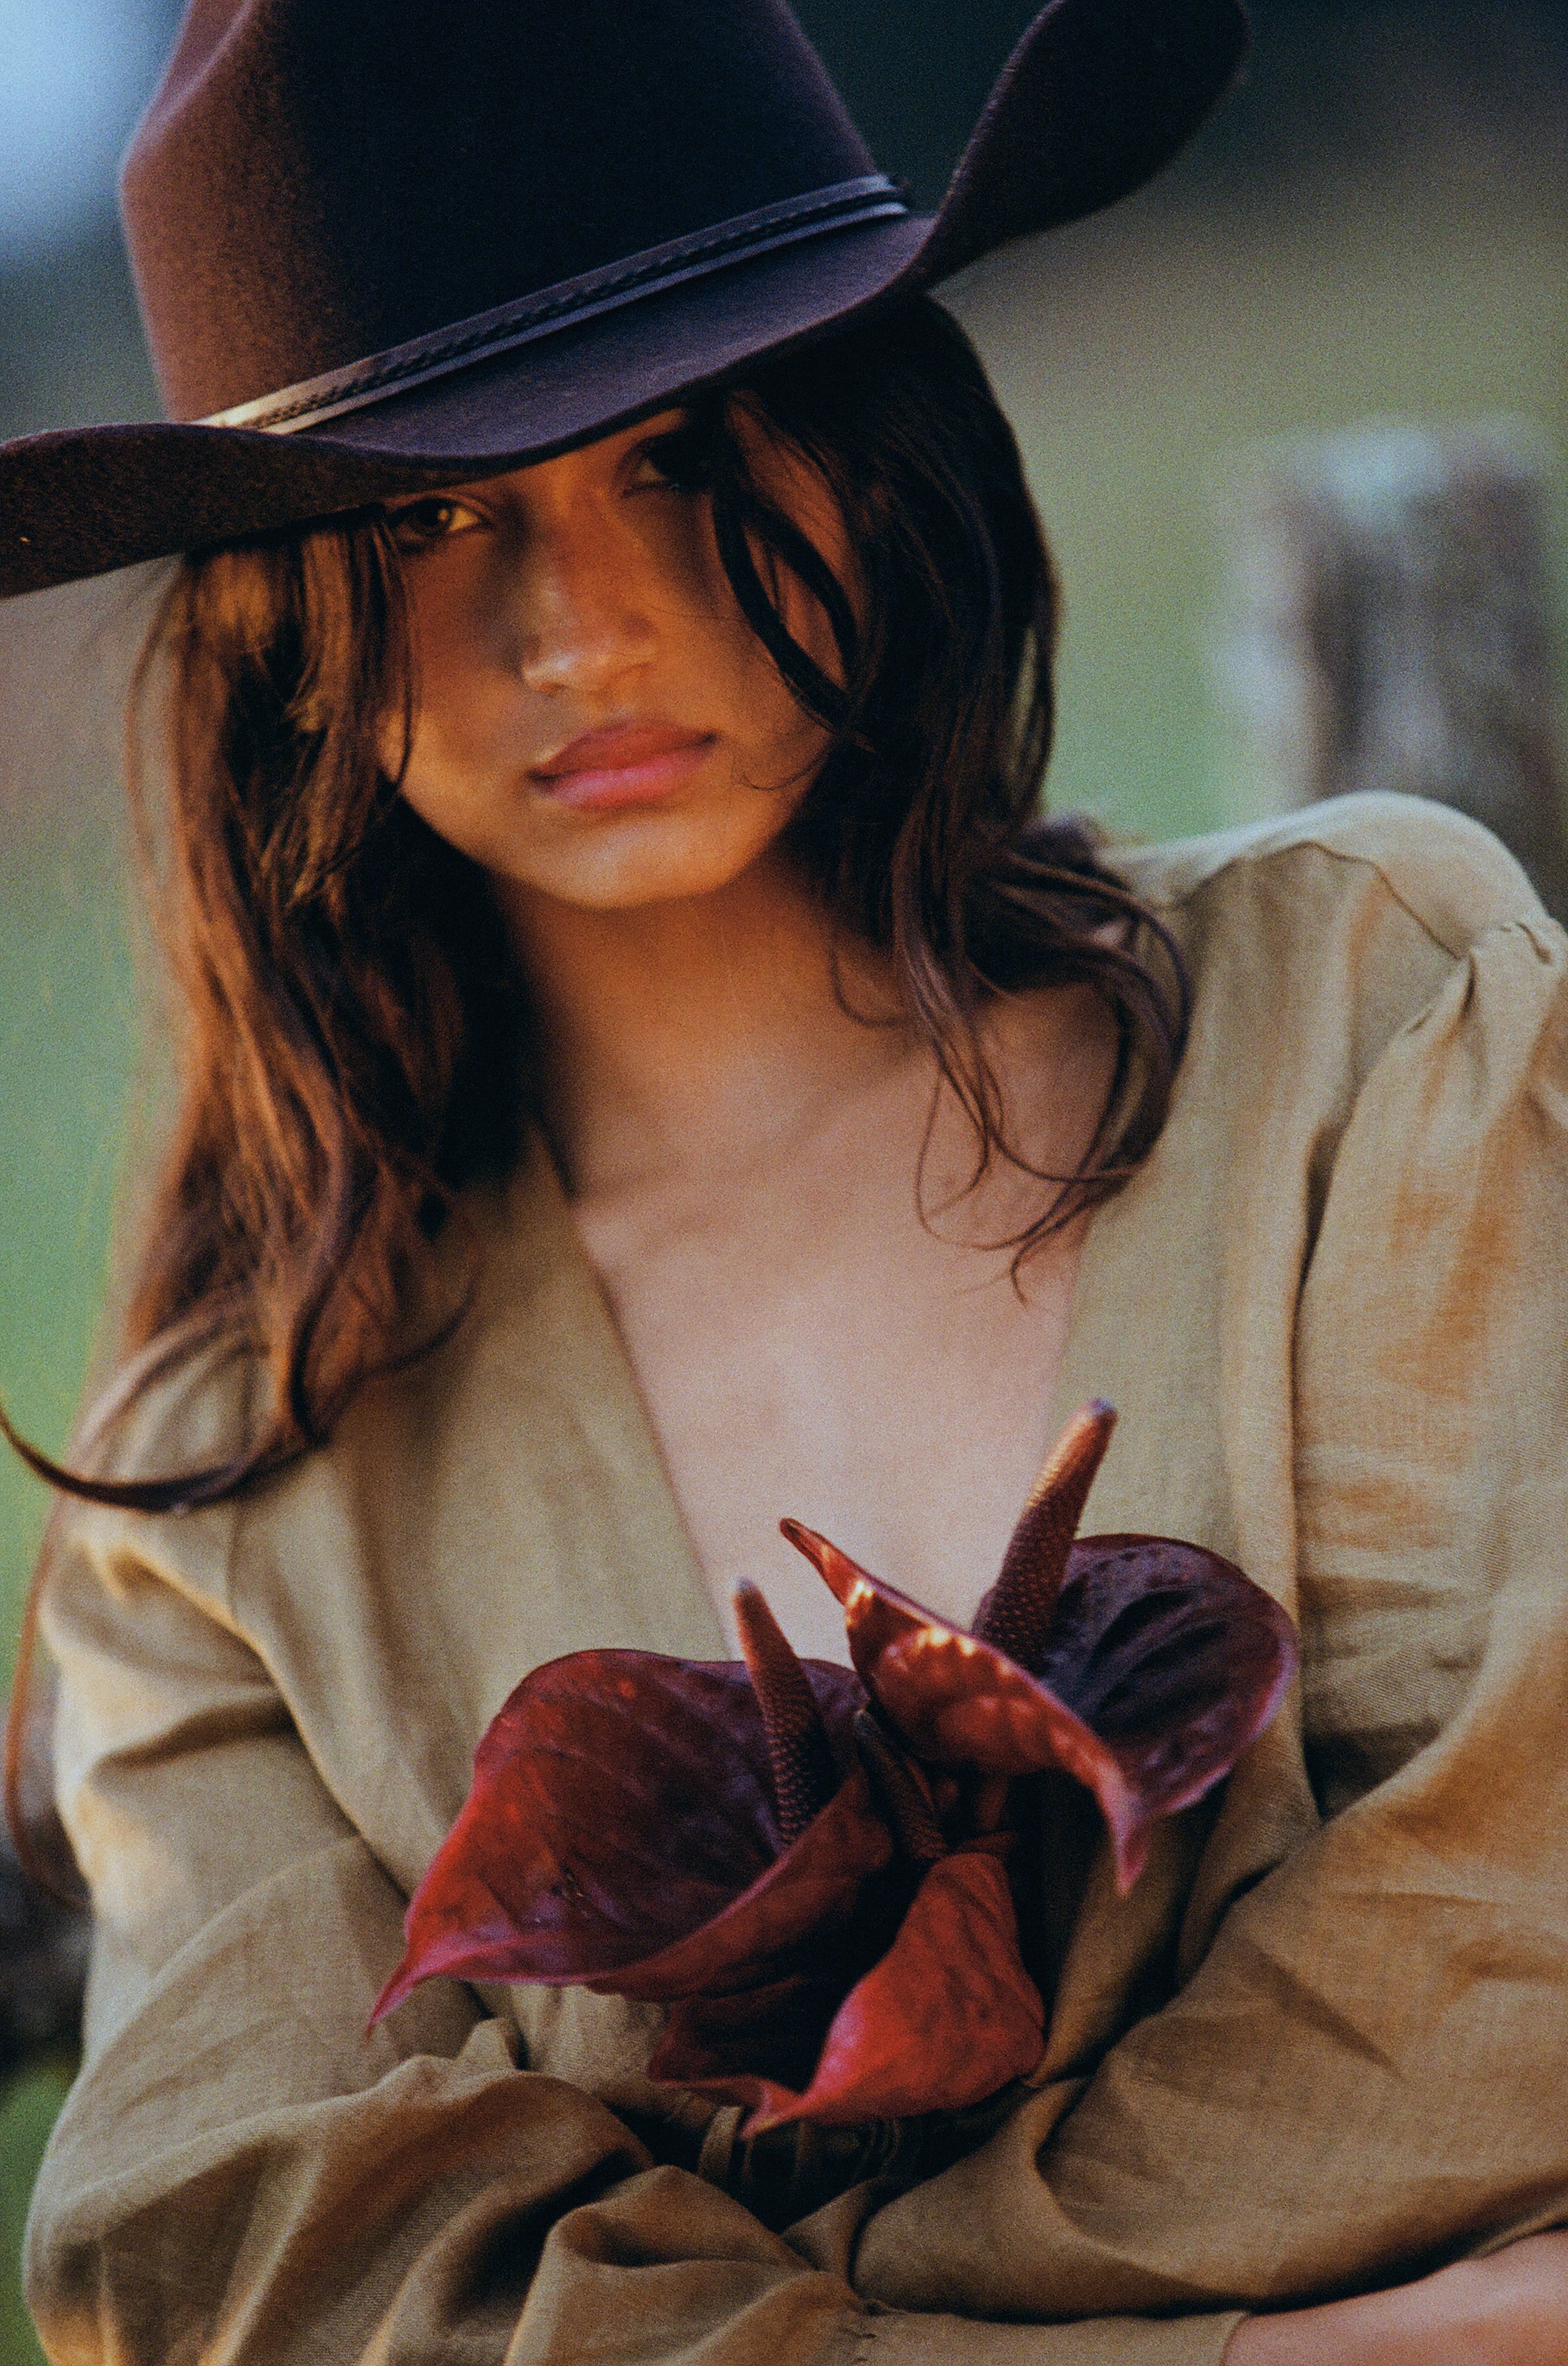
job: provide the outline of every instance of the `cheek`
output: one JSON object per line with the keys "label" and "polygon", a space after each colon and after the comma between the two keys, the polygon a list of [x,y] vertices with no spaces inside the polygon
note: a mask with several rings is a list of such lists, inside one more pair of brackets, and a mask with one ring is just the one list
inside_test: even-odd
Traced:
{"label": "cheek", "polygon": [[[662,590],[663,618],[694,686],[707,693],[722,687],[739,700],[740,714],[754,727],[801,744],[820,728],[804,715],[765,648],[745,620],[720,557],[711,511],[694,501],[651,513],[646,559]],[[779,609],[786,629],[833,681],[843,678],[836,645],[824,611],[787,568],[773,569],[766,554],[754,548],[753,557],[765,587]],[[798,467],[787,481],[765,484],[766,490],[807,534],[842,582],[846,581],[847,541],[836,507],[815,474]]]}
{"label": "cheek", "polygon": [[432,599],[426,570],[410,562],[405,571],[409,700],[406,712],[402,701],[382,716],[377,728],[377,754],[384,772],[409,791],[427,763],[442,707],[448,637],[441,603]]}
{"label": "cheek", "polygon": [[459,851],[489,868],[503,855],[500,833],[505,821],[505,803],[496,793],[502,770],[482,711],[472,702],[450,702],[425,694],[417,708],[405,763],[399,778],[398,764],[404,753],[402,717],[388,717],[381,727],[377,753],[389,778],[396,781],[404,802],[440,836]]}
{"label": "cheek", "polygon": [[[734,592],[714,558],[721,588],[685,640],[690,678],[707,698],[722,697],[737,760],[737,780],[768,788],[787,815],[799,801],[828,748],[830,734],[800,703],[765,646],[743,616]],[[787,632],[832,681],[842,681],[842,669],[831,627],[819,604],[786,569],[771,590]]]}
{"label": "cheek", "polygon": [[483,602],[465,595],[468,588],[417,580],[409,588],[409,638],[413,704],[411,738],[405,752],[405,721],[400,711],[384,716],[378,728],[377,749],[382,767],[395,779],[407,752],[401,784],[409,804],[446,834],[440,809],[461,807],[465,794],[476,802],[487,778],[513,753],[529,750],[521,708],[528,703],[514,674],[509,676],[485,626]]}

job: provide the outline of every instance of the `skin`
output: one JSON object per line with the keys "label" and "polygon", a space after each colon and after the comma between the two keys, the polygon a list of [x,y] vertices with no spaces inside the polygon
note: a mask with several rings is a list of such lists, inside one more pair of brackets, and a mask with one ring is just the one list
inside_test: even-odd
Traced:
{"label": "skin", "polygon": [[[896,1020],[890,981],[874,957],[851,955],[845,983],[868,1026],[840,1007],[823,921],[778,844],[824,747],[733,605],[703,499],[660,479],[664,420],[463,493],[443,520],[427,503],[402,508],[420,703],[404,793],[432,827],[487,868],[508,918],[542,1026],[547,1119],[580,1234],[602,1281],[721,1617],[743,1575],[760,1583],[798,1649],[843,1659],[843,1622],[826,1590],[777,1532],[791,1512],[931,1601],[967,1617],[989,1581],[1047,1442],[1048,1400],[1067,1329],[1077,1237],[1030,1262],[1021,1299],[994,1248],[1037,1208],[1039,1187],[1004,1168],[966,1200],[970,1136],[950,1099],[939,1105],[924,1180],[933,1229],[921,1225],[914,1180],[935,1080],[931,1060]],[[1021,1133],[1036,1165],[1070,1168],[1089,1139],[1110,1068],[1109,1029],[1091,997],[1074,993],[997,1009],[991,1028]],[[586,731],[643,718],[670,719],[710,738],[703,761],[659,803],[587,812],[566,806],[537,767]],[[842,533],[815,480],[775,456],[782,492],[847,579]],[[821,664],[834,664],[831,634],[802,593],[789,620]]]}
{"label": "skin", "polygon": [[[776,1528],[792,1512],[926,1602],[967,1621],[993,1571],[1041,1455],[1070,1317],[1082,1226],[1054,1238],[1012,1287],[1003,1242],[1037,1211],[1042,1185],[1002,1163],[968,1191],[973,1147],[967,1122],[898,1014],[890,975],[865,949],[834,946],[783,840],[826,745],[738,614],[671,413],[532,468],[395,506],[406,556],[419,706],[402,790],[431,827],[488,872],[539,1018],[547,1123],[579,1234],[605,1291],[717,1609],[735,1642],[730,1602],[740,1577],[759,1582],[797,1650],[844,1659],[837,1608]],[[1396,2290],[1243,2323],[1226,2348],[1226,2366],[1548,2366],[1568,2348],[1568,2233],[1544,2235]],[[1110,1025],[1094,997],[1076,988],[998,1000],[985,1022],[1013,1140],[1038,1169],[1070,1172],[1089,1141],[1111,1071]],[[760,440],[754,456],[855,596],[855,569],[835,509],[804,466]],[[803,591],[785,584],[787,622],[825,670],[837,665],[826,622]],[[404,752],[388,727],[382,757],[395,772]]]}
{"label": "skin", "polygon": [[1459,2261],[1413,2284],[1301,2311],[1245,2320],[1227,2343],[1222,2366],[1559,2366],[1568,2351],[1568,2232],[1553,2231],[1522,2240],[1484,2259]]}

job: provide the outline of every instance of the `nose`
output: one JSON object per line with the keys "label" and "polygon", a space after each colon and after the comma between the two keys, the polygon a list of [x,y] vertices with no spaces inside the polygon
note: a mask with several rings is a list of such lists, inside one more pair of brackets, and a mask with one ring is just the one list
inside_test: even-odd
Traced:
{"label": "nose", "polygon": [[596,502],[553,513],[537,505],[526,551],[521,555],[517,592],[518,670],[526,686],[538,693],[599,693],[647,664],[656,645],[653,602],[648,599],[645,556]]}

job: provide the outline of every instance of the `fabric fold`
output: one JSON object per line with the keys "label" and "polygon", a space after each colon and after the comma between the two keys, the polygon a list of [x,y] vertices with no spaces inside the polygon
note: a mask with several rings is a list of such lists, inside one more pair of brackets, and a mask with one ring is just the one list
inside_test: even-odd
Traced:
{"label": "fabric fold", "polygon": [[[229,1509],[154,1521],[76,1507],[56,1524],[45,1629],[60,1670],[60,1796],[100,1913],[85,2064],[46,2157],[28,2235],[31,2302],[56,2366],[160,2366],[195,2355],[230,2366],[559,2366],[590,2354],[606,2366],[1217,2366],[1238,2311],[1397,2278],[1568,2214],[1568,1944],[1561,1917],[1561,1835],[1568,1824],[1567,1306],[1568,1025],[1562,942],[1501,850],[1458,818],[1403,800],[1358,799],[1226,839],[1122,859],[1184,947],[1196,987],[1193,1035],[1169,1127],[1145,1167],[1092,1222],[1054,1416],[1100,1392],[1123,1413],[1085,1518],[1092,1529],[1180,1534],[1239,1564],[1300,1620],[1301,1687],[1217,1797],[1165,1827],[1126,1898],[1096,1834],[1064,1819],[1047,1833],[1042,1954],[1054,1967],[1038,2088],[978,2151],[905,2192],[827,2208],[780,2235],[698,2169],[701,2136],[642,2111],[638,2082],[660,2028],[651,2007],[432,1982],[367,2037],[369,2006],[400,1955],[402,1908],[462,1803],[478,1736],[529,1665],[592,1644],[712,1656],[715,1622],[620,1346],[550,1175],[536,1166],[471,1207],[483,1262],[470,1319],[424,1363],[366,1386],[328,1448]],[[213,1363],[163,1378],[105,1440],[121,1468],[167,1470],[243,1415],[243,1372]]]}

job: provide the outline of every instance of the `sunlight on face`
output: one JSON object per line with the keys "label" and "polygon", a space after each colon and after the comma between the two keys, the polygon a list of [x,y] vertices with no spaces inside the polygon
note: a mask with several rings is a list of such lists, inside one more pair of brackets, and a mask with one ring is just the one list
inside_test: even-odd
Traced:
{"label": "sunlight on face", "polygon": [[[717,553],[708,497],[683,465],[683,415],[671,412],[554,459],[465,487],[388,505],[405,560],[419,710],[402,793],[437,833],[487,869],[514,909],[539,895],[603,910],[692,896],[730,884],[773,844],[805,794],[826,748],[827,734],[803,713],[740,614]],[[769,446],[758,455],[767,490],[809,534],[842,579],[846,540],[834,507],[813,474]],[[787,581],[784,612],[789,627],[825,671],[838,672],[831,631],[817,604]],[[394,772],[399,750],[387,726],[382,760]]]}

